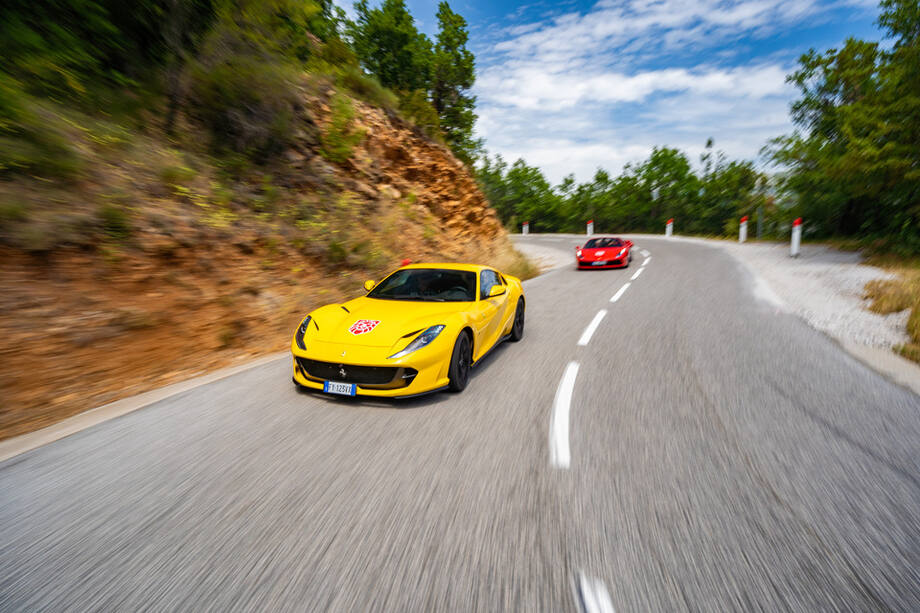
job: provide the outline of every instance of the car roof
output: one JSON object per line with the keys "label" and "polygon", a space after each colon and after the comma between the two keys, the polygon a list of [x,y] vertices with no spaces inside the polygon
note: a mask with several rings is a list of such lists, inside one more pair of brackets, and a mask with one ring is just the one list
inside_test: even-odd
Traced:
{"label": "car roof", "polygon": [[493,268],[488,266],[472,264],[458,263],[415,263],[400,267],[400,269],[439,269],[478,272],[485,270],[496,270]]}

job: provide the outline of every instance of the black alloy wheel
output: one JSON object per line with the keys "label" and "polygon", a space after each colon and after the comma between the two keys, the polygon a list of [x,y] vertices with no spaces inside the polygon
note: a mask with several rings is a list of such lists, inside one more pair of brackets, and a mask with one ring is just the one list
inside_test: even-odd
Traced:
{"label": "black alloy wheel", "polygon": [[468,332],[462,331],[455,344],[452,354],[449,370],[449,391],[457,393],[463,391],[468,384],[471,367],[472,357],[472,347]]}
{"label": "black alloy wheel", "polygon": [[513,343],[521,340],[524,332],[525,314],[525,307],[523,299],[519,298],[514,316],[514,320],[511,332],[510,339]]}

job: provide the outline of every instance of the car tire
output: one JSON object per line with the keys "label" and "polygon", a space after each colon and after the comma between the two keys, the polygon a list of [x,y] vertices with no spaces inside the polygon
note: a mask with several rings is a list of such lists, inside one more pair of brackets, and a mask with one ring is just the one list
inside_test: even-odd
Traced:
{"label": "car tire", "polygon": [[470,374],[472,359],[472,345],[469,334],[463,330],[456,340],[452,354],[448,373],[449,381],[448,390],[454,393],[462,392],[466,387],[468,383]]}
{"label": "car tire", "polygon": [[519,298],[515,312],[510,335],[510,340],[513,342],[517,342],[521,340],[524,332],[525,314],[525,304],[523,299]]}

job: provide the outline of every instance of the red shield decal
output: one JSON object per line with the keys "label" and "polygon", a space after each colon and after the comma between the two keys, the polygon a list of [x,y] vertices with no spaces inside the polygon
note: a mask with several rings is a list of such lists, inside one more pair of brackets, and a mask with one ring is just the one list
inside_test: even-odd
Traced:
{"label": "red shield decal", "polygon": [[355,322],[348,330],[354,335],[359,335],[367,333],[373,330],[380,322],[379,320],[367,320],[363,319]]}

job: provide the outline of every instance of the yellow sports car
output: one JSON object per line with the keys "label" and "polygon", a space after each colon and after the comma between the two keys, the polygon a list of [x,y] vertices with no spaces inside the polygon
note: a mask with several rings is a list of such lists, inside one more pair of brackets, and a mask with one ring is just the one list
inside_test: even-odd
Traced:
{"label": "yellow sports car", "polygon": [[466,387],[472,367],[503,340],[520,341],[524,327],[525,302],[521,280],[488,267],[458,264],[413,264],[400,268],[378,283],[366,281],[367,295],[344,303],[322,306],[305,317],[295,332],[292,344],[294,382],[300,386],[334,394],[388,397],[405,397],[445,389],[458,393]]}

